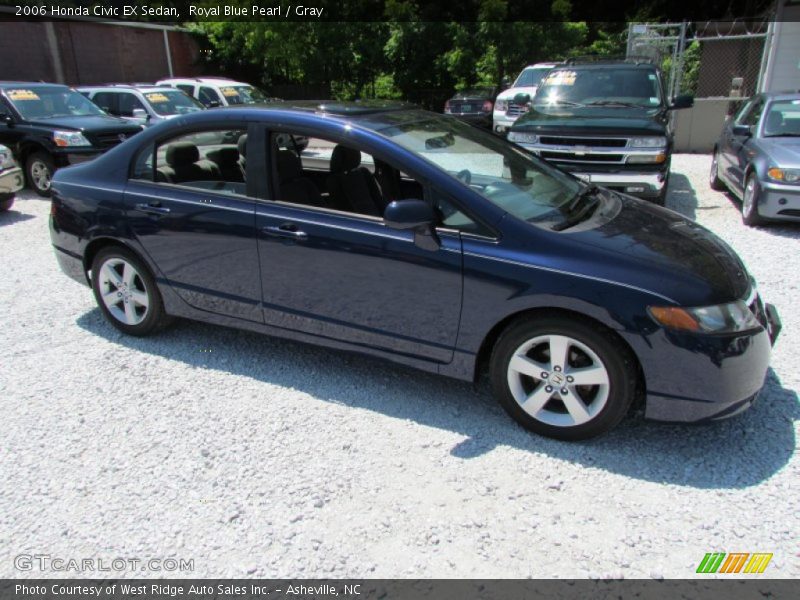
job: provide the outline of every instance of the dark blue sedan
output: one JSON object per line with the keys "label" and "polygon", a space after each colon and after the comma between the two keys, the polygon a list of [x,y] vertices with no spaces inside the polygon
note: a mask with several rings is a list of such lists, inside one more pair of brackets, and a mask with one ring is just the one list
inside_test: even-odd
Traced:
{"label": "dark blue sedan", "polygon": [[298,103],[203,111],[154,126],[92,162],[58,171],[53,181],[52,240],[59,263],[69,276],[92,287],[100,309],[111,324],[129,335],[150,335],[175,316],[240,328],[376,356],[459,379],[472,380],[488,369],[495,395],[512,417],[532,431],[561,439],[583,439],[609,430],[641,401],[649,418],[670,421],[707,421],[734,415],[752,404],[762,386],[780,324],[775,308],[762,302],[752,278],[736,254],[709,231],[671,211],[582,182],[504,140],[454,119],[402,104],[368,103]]}

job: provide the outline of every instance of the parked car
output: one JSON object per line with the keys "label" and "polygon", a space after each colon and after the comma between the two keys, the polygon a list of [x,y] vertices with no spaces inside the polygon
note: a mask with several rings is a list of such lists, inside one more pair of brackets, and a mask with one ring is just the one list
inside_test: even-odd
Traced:
{"label": "parked car", "polygon": [[462,90],[458,92],[445,103],[444,113],[452,115],[466,122],[491,129],[492,125],[492,112],[496,90],[491,87],[477,87]]}
{"label": "parked car", "polygon": [[167,119],[205,109],[204,105],[194,98],[182,91],[166,85],[161,86],[142,84],[135,85],[115,84],[103,86],[83,87],[77,88],[79,92],[91,100],[107,113],[141,125],[150,126]]}
{"label": "parked car", "polygon": [[11,150],[5,146],[0,145],[0,212],[8,211],[13,205],[15,193],[21,189],[24,184],[22,172],[14,160]]}
{"label": "parked car", "polygon": [[520,115],[524,114],[528,109],[527,103],[519,104],[515,99],[518,94],[526,94],[533,97],[541,80],[558,63],[538,63],[524,68],[511,87],[501,92],[496,98],[493,109],[493,131],[504,136]]}
{"label": "parked car", "polygon": [[[641,392],[649,418],[673,421],[707,421],[731,416],[750,406],[764,383],[772,343],[781,329],[776,310],[761,300],[754,281],[735,252],[716,236],[683,216],[622,194],[585,184],[505,140],[448,116],[386,102],[334,103],[301,102],[261,107],[201,111],[150,129],[91,163],[58,172],[54,178],[50,233],[59,265],[70,277],[92,287],[102,314],[117,329],[133,336],[154,333],[174,316],[216,323],[380,357],[455,378],[471,381],[487,366],[496,398],[514,419],[534,432],[562,439],[581,439],[605,432],[621,420]],[[317,138],[303,154],[279,147],[277,138],[297,132]]]}
{"label": "parked car", "polygon": [[[693,102],[692,96],[680,96],[670,101],[666,96],[661,71],[654,65],[637,61],[613,61],[570,62],[553,69],[541,81],[529,111],[516,122],[509,133],[509,139],[586,181],[647,199],[662,206],[665,202],[673,145],[673,134],[669,119],[670,111],[691,106]],[[525,93],[517,96],[519,104],[531,100]]]}
{"label": "parked car", "polygon": [[140,132],[142,127],[108,115],[85,97],[73,89],[63,85],[23,82],[0,82],[0,142],[11,148],[16,159],[23,167],[28,184],[41,196],[49,195],[52,175],[57,168],[90,160],[126,139]]}
{"label": "parked car", "polygon": [[800,220],[800,93],[763,93],[752,97],[725,126],[715,146],[709,180],[710,186],[716,190],[728,190],[742,201],[742,218],[744,223],[751,226],[762,224],[768,221]]}
{"label": "parked car", "polygon": [[182,90],[190,96],[195,98],[208,108],[233,105],[262,103],[277,100],[268,95],[258,88],[247,83],[221,77],[205,77],[201,78],[170,78],[159,80],[156,85],[168,86]]}

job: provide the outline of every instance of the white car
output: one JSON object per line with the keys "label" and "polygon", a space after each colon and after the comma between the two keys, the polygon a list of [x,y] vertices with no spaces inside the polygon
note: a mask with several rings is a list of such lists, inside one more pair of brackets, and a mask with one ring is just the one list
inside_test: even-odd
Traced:
{"label": "white car", "polygon": [[22,171],[17,165],[9,148],[0,144],[0,213],[10,209],[14,202],[14,194],[22,188],[24,184],[24,180]]}
{"label": "white car", "polygon": [[101,86],[83,86],[76,89],[110,115],[146,126],[150,126],[167,119],[206,109],[199,101],[174,87],[165,85],[157,86],[146,84],[114,84]]}
{"label": "white car", "polygon": [[495,101],[493,112],[493,131],[504,136],[519,116],[527,111],[527,106],[515,104],[513,100],[516,95],[522,93],[534,96],[539,83],[546,73],[556,66],[556,63],[539,63],[525,67],[519,75],[512,86],[499,94]]}
{"label": "white car", "polygon": [[275,100],[269,97],[261,90],[249,84],[222,77],[204,77],[202,78],[171,78],[159,80],[156,85],[167,85],[181,90],[198,100],[208,108],[223,106],[260,103]]}

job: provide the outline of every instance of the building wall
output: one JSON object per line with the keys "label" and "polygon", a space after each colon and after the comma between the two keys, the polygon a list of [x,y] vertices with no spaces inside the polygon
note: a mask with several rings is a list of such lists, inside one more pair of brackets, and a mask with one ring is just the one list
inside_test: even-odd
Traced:
{"label": "building wall", "polygon": [[[169,71],[163,30],[113,25],[79,21],[39,22],[0,21],[0,55],[14,59],[0,61],[0,80],[14,80],[58,82],[74,85],[81,85],[120,82],[143,82],[152,81],[169,76]],[[168,31],[173,71],[177,75],[197,75],[200,69],[196,64],[200,49],[188,33],[180,31]]]}

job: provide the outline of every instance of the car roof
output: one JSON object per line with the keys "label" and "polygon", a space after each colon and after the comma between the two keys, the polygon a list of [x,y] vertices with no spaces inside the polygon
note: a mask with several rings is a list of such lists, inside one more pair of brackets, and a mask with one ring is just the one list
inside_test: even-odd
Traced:
{"label": "car roof", "polygon": [[800,100],[800,89],[795,91],[779,91],[763,92],[762,95],[771,100]]}
{"label": "car roof", "polygon": [[551,69],[555,67],[560,65],[562,63],[548,62],[546,63],[537,63],[525,66],[523,70],[532,69]]}
{"label": "car roof", "polygon": [[243,104],[226,107],[222,110],[265,109],[276,109],[304,113],[324,114],[347,117],[354,117],[419,109],[418,105],[402,102],[378,100],[350,101],[322,100],[283,100],[274,102],[258,104]]}
{"label": "car roof", "polygon": [[148,92],[157,91],[166,91],[173,92],[176,90],[170,86],[164,85],[146,84],[148,85],[122,84],[104,84],[106,85],[84,86],[80,86],[75,89],[82,90],[118,90],[123,91],[127,90]]}
{"label": "car roof", "polygon": [[162,81],[181,83],[188,83],[193,84],[197,83],[206,84],[234,84],[251,85],[248,83],[239,81],[223,77],[187,77],[183,78],[166,78],[159,80]]}
{"label": "car roof", "polygon": [[21,81],[0,81],[0,89],[4,89],[15,88],[21,86],[34,87],[32,86],[40,87],[63,88],[67,88],[71,87],[64,84],[58,84],[41,82]]}

